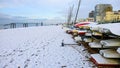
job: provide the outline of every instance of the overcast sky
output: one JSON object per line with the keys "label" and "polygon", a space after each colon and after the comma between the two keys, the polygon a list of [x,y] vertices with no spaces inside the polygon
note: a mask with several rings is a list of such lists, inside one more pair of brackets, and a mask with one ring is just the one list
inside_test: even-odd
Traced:
{"label": "overcast sky", "polygon": [[[65,18],[65,17],[67,14],[69,7],[73,5],[74,3],[74,14],[77,7],[78,1],[79,0],[0,0],[0,18],[4,17],[8,17],[8,18],[12,16],[19,17],[24,17],[22,18],[26,17],[29,18],[33,19],[31,18],[37,19],[35,18],[42,19],[59,19],[57,18],[61,19]],[[114,9],[115,10],[116,10],[120,9],[120,4],[119,6],[120,0],[82,0],[81,3],[79,14],[79,18],[86,18],[88,17],[88,13],[92,10],[94,10],[95,5],[98,4],[102,3],[105,4],[112,4],[112,5]]]}

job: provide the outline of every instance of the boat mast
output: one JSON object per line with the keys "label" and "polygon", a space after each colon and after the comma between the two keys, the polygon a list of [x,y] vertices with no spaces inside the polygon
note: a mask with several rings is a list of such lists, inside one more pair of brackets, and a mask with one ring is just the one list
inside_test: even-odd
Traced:
{"label": "boat mast", "polygon": [[70,6],[69,15],[68,13],[68,18],[67,23],[68,21],[68,27],[71,23],[69,22],[71,22],[72,14],[74,6],[74,4],[71,8]]}
{"label": "boat mast", "polygon": [[79,0],[78,5],[78,6],[76,14],[75,19],[73,24],[75,24],[77,19],[78,14],[80,5],[81,4],[81,0]]}

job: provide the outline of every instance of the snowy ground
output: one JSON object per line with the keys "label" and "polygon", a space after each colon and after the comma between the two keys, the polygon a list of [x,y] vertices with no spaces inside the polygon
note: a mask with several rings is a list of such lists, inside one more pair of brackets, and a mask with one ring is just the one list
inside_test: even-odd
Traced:
{"label": "snowy ground", "polygon": [[72,39],[70,35],[66,34],[64,30],[60,28],[62,27],[60,26],[41,26],[43,27],[38,27],[20,28],[12,29],[0,30],[0,68],[94,68],[91,66],[95,66],[88,60],[89,55],[83,46],[73,45],[67,45],[63,47],[61,45],[62,40],[64,40],[65,43],[71,44],[75,44],[74,40]]}

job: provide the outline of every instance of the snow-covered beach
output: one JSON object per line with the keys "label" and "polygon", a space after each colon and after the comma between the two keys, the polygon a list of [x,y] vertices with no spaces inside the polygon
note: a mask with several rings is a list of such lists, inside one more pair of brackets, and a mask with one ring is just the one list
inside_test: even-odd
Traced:
{"label": "snow-covered beach", "polygon": [[90,57],[89,54],[81,44],[81,46],[75,45],[65,45],[63,48],[61,45],[62,40],[64,40],[64,43],[72,44],[76,44],[74,40],[72,39],[71,35],[66,34],[64,30],[61,26],[41,26],[43,27],[38,27],[20,28],[12,29],[0,30],[0,68],[93,68],[93,66],[94,66],[92,62],[90,62],[89,57]]}

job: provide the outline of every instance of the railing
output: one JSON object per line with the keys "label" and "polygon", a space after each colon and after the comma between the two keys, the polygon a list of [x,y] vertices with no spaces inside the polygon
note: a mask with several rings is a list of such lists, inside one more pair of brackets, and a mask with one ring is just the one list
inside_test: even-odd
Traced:
{"label": "railing", "polygon": [[18,28],[24,28],[34,26],[43,26],[54,25],[58,25],[62,23],[56,24],[47,24],[43,23],[45,24],[41,23],[10,23],[8,24],[0,24],[0,29],[5,29]]}
{"label": "railing", "polygon": [[43,26],[43,23],[9,23],[11,24],[6,24],[3,26],[9,26],[11,28],[16,28],[17,25],[23,25],[23,27],[27,27],[31,24],[35,25],[34,24],[37,26],[40,26],[38,25]]}

